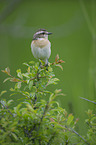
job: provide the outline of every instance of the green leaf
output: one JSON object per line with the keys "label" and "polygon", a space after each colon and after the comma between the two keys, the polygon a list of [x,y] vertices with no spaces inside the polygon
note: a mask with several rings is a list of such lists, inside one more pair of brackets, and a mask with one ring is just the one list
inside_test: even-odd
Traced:
{"label": "green leaf", "polygon": [[21,94],[27,96],[25,95],[29,96],[30,94],[30,93],[26,91],[27,92],[23,91],[20,91]]}
{"label": "green leaf", "polygon": [[50,123],[56,126],[54,127],[56,127],[60,129],[65,129],[65,127],[57,123],[58,122],[53,121],[53,122]]}
{"label": "green leaf", "polygon": [[[51,72],[53,71],[52,67],[48,67],[48,71]],[[54,76],[55,76],[55,75],[54,74]]]}
{"label": "green leaf", "polygon": [[29,64],[34,64],[35,62],[34,61],[30,61]]}
{"label": "green leaf", "polygon": [[58,81],[60,80],[57,78],[51,78],[47,84],[47,86],[51,84],[57,84],[57,80]]}
{"label": "green leaf", "polygon": [[12,88],[10,88],[10,91],[16,91]]}
{"label": "green leaf", "polygon": [[15,114],[16,112],[19,116],[20,114],[20,110],[21,104],[19,104],[15,107],[14,108]]}
{"label": "green leaf", "polygon": [[10,74],[10,70],[8,66],[5,70],[9,73],[7,74]]}
{"label": "green leaf", "polygon": [[30,67],[28,67],[27,72],[30,73]]}
{"label": "green leaf", "polygon": [[20,89],[21,87],[21,82],[19,82],[15,84],[15,89]]}
{"label": "green leaf", "polygon": [[54,93],[57,94],[61,92],[63,90],[59,89],[56,89]]}
{"label": "green leaf", "polygon": [[23,79],[23,77],[21,73],[21,69],[19,69],[15,72],[17,72],[17,76],[22,79]]}
{"label": "green leaf", "polygon": [[67,123],[69,126],[72,122],[74,118],[74,117],[71,113],[68,117]]}
{"label": "green leaf", "polygon": [[58,65],[59,69],[60,67],[63,72],[63,67],[59,64],[56,64],[57,67]]}
{"label": "green leaf", "polygon": [[65,140],[68,141],[68,137],[69,136],[65,135]]}
{"label": "green leaf", "polygon": [[7,78],[2,82],[4,83],[12,78],[7,77],[9,78]]}
{"label": "green leaf", "polygon": [[13,100],[9,100],[7,103],[8,107],[11,103],[12,101],[13,103]]}
{"label": "green leaf", "polygon": [[51,94],[51,92],[47,90],[43,90],[44,93]]}
{"label": "green leaf", "polygon": [[10,70],[8,66],[7,69],[6,67],[4,71],[3,69],[2,72],[7,73],[5,74],[10,75]]}
{"label": "green leaf", "polygon": [[1,96],[8,91],[5,90],[1,92],[0,95]]}
{"label": "green leaf", "polygon": [[54,100],[54,98],[56,97],[53,92],[50,96],[49,101],[49,103]]}
{"label": "green leaf", "polygon": [[33,85],[33,81],[32,79],[29,83],[29,89],[30,91]]}
{"label": "green leaf", "polygon": [[16,94],[18,93],[13,93],[9,95],[11,96],[10,97]]}
{"label": "green leaf", "polygon": [[35,111],[32,106],[29,104],[25,105],[27,106],[29,110],[35,113],[36,113],[36,109]]}
{"label": "green leaf", "polygon": [[23,65],[28,66],[30,66],[26,63],[23,63]]}
{"label": "green leaf", "polygon": [[26,78],[31,78],[27,75],[29,75],[29,73],[22,73],[22,77],[23,76]]}
{"label": "green leaf", "polygon": [[12,137],[13,137],[17,142],[18,138],[15,133],[13,133],[11,132]]}

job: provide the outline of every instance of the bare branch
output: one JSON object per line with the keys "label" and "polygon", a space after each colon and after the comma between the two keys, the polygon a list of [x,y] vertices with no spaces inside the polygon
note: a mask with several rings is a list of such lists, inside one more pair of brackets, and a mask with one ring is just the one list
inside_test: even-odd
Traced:
{"label": "bare branch", "polygon": [[90,102],[96,104],[96,102],[86,99],[87,98],[80,97],[80,98]]}
{"label": "bare branch", "polygon": [[9,107],[5,106],[0,100],[0,102],[3,106],[6,110],[7,109],[8,112],[14,117],[14,116],[8,108]]}

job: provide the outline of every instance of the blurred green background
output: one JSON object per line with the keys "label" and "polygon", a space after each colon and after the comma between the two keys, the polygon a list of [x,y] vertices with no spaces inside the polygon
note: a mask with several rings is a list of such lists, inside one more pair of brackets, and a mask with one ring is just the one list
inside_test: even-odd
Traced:
{"label": "blurred green background", "polygon": [[[79,125],[77,129],[81,134],[85,134],[86,130],[86,126],[84,122],[86,115],[85,111],[89,108],[94,110],[96,106],[86,101],[79,98],[82,97],[92,100],[96,100],[96,1],[94,0],[44,0],[0,0],[0,68],[1,70],[8,66],[11,70],[11,75],[16,75],[16,69],[21,68],[22,70],[26,69],[22,65],[23,62],[28,62],[32,60],[38,61],[32,55],[30,46],[32,39],[34,33],[40,28],[44,28],[53,33],[49,38],[52,44],[52,53],[49,62],[54,62],[56,54],[59,54],[60,58],[67,63],[63,64],[64,69],[63,71],[58,68],[54,69],[57,78],[61,79],[60,80],[59,84],[51,89],[53,90],[57,88],[61,88],[63,93],[67,95],[62,97],[62,96],[57,98],[61,106],[66,109],[70,113],[74,113],[75,117],[79,118]],[[0,91],[4,90],[8,90],[13,85],[9,82],[3,83],[3,81],[7,76],[0,71]],[[7,97],[5,94],[4,98],[17,100],[17,96],[9,97],[7,93]]]}

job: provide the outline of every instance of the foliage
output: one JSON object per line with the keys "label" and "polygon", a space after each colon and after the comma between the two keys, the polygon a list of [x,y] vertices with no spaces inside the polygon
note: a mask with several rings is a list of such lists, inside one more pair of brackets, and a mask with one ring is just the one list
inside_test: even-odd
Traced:
{"label": "foliage", "polygon": [[96,114],[94,113],[93,112],[93,111],[89,109],[87,112],[88,116],[88,117],[89,118],[84,121],[86,122],[88,126],[87,139],[90,144],[91,145],[95,145],[96,143]]}
{"label": "foliage", "polygon": [[[12,76],[9,68],[7,68],[1,72],[6,73],[9,77],[3,81],[5,82],[9,80],[15,83],[14,88],[10,88],[11,94],[11,96],[18,93],[24,96],[23,100],[16,106],[12,108],[10,104],[14,101],[12,100],[7,101],[3,99],[3,100],[0,101],[1,105],[0,114],[0,144],[5,145],[13,144],[13,145],[17,144],[36,145],[54,145],[56,144],[61,145],[65,145],[70,144],[68,145],[76,144],[80,145],[87,144],[91,143],[91,141],[96,142],[95,136],[96,134],[96,117],[92,113],[88,113],[89,117],[90,118],[85,121],[92,127],[88,130],[88,133],[86,139],[84,138],[80,135],[74,130],[78,121],[78,119],[74,119],[74,116],[71,114],[67,114],[66,110],[60,107],[59,103],[54,99],[58,96],[63,95],[61,92],[61,89],[57,89],[53,92],[52,92],[48,90],[47,89],[49,85],[55,85],[60,80],[56,78],[55,79],[55,74],[54,74],[52,66],[58,66],[62,69],[61,63],[64,61],[60,60],[59,61],[59,56],[57,55],[54,63],[49,63],[48,67],[45,67],[42,61],[36,63],[32,61],[28,63],[30,64],[25,63],[23,64],[27,66],[27,71],[24,73],[22,73],[21,69],[17,69],[17,77]],[[6,93],[6,91],[2,91],[0,95],[0,97],[4,93]]]}

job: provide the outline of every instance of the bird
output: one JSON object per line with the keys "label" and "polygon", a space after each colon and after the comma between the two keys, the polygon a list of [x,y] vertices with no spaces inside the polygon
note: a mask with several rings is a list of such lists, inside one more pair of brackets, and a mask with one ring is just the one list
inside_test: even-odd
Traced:
{"label": "bird", "polygon": [[53,33],[46,31],[48,30],[42,29],[40,27],[40,29],[36,31],[36,32],[33,36],[33,38],[31,44],[31,50],[33,54],[33,56],[37,59],[39,59],[43,61],[44,63],[45,61],[45,66],[48,66],[48,60],[51,54],[51,43],[48,39],[48,35],[52,34]]}

